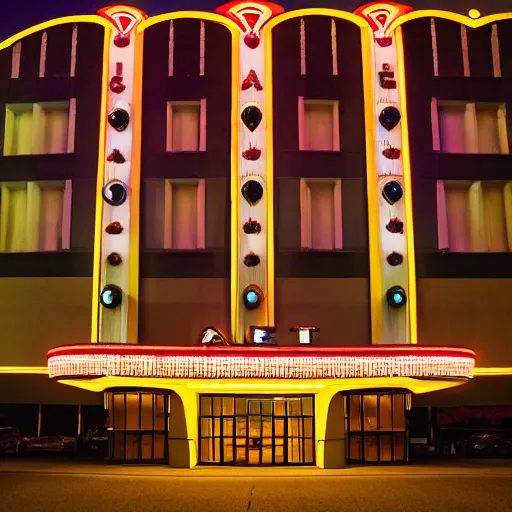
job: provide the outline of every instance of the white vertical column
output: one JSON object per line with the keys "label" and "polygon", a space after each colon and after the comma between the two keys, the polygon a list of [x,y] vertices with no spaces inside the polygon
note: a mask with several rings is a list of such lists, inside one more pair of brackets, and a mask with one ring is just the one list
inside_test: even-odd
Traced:
{"label": "white vertical column", "polygon": [[[138,155],[140,140],[134,140],[134,124],[141,121],[134,116],[135,102],[140,101],[136,85],[138,78],[135,74],[138,40],[135,33],[135,28],[146,15],[137,9],[125,6],[114,6],[99,10],[99,14],[109,20],[113,25],[115,30],[110,33],[108,57],[108,78],[105,107],[106,111],[104,169],[102,178],[104,191],[108,194],[109,184],[117,183],[126,187],[126,199],[118,204],[102,199],[101,228],[101,246],[98,284],[100,301],[104,288],[114,286],[121,290],[121,304],[111,309],[103,305],[99,305],[98,332],[98,342],[119,343],[137,342],[129,332],[129,315],[137,314],[136,303],[131,296],[131,287],[133,283],[130,274],[130,258],[134,251],[131,238],[132,207],[135,200],[138,205],[139,198],[132,195],[139,193],[138,187],[132,191],[133,174],[132,155]],[[129,115],[128,125],[121,129],[109,120],[118,115]],[[135,172],[139,171],[139,165],[135,165]]]}
{"label": "white vertical column", "polygon": [[[238,131],[236,195],[233,201],[232,217],[236,219],[236,229],[231,232],[238,239],[230,241],[236,250],[232,255],[232,335],[234,343],[243,344],[246,340],[251,326],[274,327],[273,267],[273,219],[272,215],[273,193],[272,155],[267,154],[267,123],[271,124],[272,106],[266,104],[266,86],[272,80],[265,75],[270,68],[266,64],[265,39],[262,35],[262,28],[271,17],[284,11],[281,6],[268,2],[264,4],[241,2],[235,5],[229,3],[219,7],[216,11],[234,20],[241,29],[238,41],[238,61],[239,76],[234,79],[239,81],[233,85],[238,88],[238,113],[236,127]],[[256,304],[249,304],[243,299],[250,290],[252,298],[258,299]]]}
{"label": "white vertical column", "polygon": [[[380,322],[372,322],[372,325],[380,325],[382,331],[372,338],[372,342],[382,344],[399,344],[410,343],[409,273],[409,260],[407,239],[408,235],[406,208],[407,201],[411,201],[410,192],[404,181],[404,161],[403,157],[401,87],[398,71],[397,46],[396,34],[388,32],[389,25],[399,16],[405,13],[406,6],[379,4],[360,8],[357,13],[367,20],[373,30],[371,45],[372,57],[372,70],[373,104],[364,107],[372,110],[375,136],[373,151],[377,169],[368,169],[368,174],[377,173],[377,185],[376,196],[378,204],[370,206],[378,212],[375,219],[369,219],[369,222],[378,222],[379,239],[369,241],[378,246],[380,273],[380,297],[372,302],[372,316],[380,318]],[[401,287],[406,295],[406,304],[395,308],[390,306],[387,299],[387,292],[394,287]],[[402,196],[395,201],[386,200],[384,189],[392,186],[402,191]]]}

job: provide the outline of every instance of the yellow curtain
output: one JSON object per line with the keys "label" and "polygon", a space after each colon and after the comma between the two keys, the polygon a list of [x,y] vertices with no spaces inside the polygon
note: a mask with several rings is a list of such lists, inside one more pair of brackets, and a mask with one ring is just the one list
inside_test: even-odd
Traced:
{"label": "yellow curtain", "polygon": [[497,107],[490,107],[484,108],[477,106],[477,126],[478,148],[478,152],[481,153],[488,154],[501,153],[498,125],[497,111]]}
{"label": "yellow curtain", "polygon": [[63,108],[56,108],[54,109],[44,109],[42,113],[44,119],[43,123],[44,145],[43,143],[42,153],[49,154],[67,153],[68,123],[68,110]]}
{"label": "yellow curtain", "polygon": [[483,220],[484,220],[487,242],[487,251],[492,252],[508,252],[508,246],[505,216],[504,191],[503,184],[497,185],[486,185],[483,189],[483,207],[484,213]]}
{"label": "yellow curtain", "polygon": [[39,239],[39,251],[56,251],[62,249],[62,228],[64,192],[62,188],[55,188],[45,188],[41,189],[40,214],[40,228],[38,229]]}
{"label": "yellow curtain", "polygon": [[[31,154],[33,146],[33,113],[31,107],[30,110],[26,110],[14,112],[12,118],[12,136],[11,138],[12,142],[10,155],[18,155]],[[6,126],[6,131],[9,131],[9,127]]]}
{"label": "yellow curtain", "polygon": [[469,188],[469,225],[471,241],[471,252],[488,252],[488,247],[483,199],[482,182],[473,182]]}
{"label": "yellow curtain", "polygon": [[182,184],[172,183],[172,249],[197,249],[197,200],[198,184]]}
{"label": "yellow curtain", "polygon": [[451,252],[471,252],[471,240],[469,226],[469,215],[468,192],[468,187],[464,185],[454,185],[449,183],[445,183],[445,190],[446,206],[449,247]]}
{"label": "yellow curtain", "polygon": [[327,250],[334,250],[334,183],[308,182],[310,206],[311,232],[311,246],[314,249]]}

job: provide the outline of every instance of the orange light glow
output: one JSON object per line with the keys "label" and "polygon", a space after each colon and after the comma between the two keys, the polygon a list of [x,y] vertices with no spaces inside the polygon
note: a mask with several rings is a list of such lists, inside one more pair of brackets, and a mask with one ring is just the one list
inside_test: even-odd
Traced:
{"label": "orange light glow", "polygon": [[386,36],[391,33],[390,27],[393,22],[400,17],[412,11],[412,7],[392,2],[373,2],[364,5],[355,10],[354,13],[362,17],[368,22],[374,33],[381,33]]}
{"label": "orange light glow", "polygon": [[140,22],[149,16],[141,10],[131,6],[121,5],[115,5],[102,8],[98,10],[98,15],[103,17],[111,22],[120,35],[128,35]]}
{"label": "orange light glow", "polygon": [[269,19],[285,11],[280,5],[270,2],[264,1],[252,1],[248,2],[232,1],[218,7],[215,11],[234,20],[244,33],[258,33]]}

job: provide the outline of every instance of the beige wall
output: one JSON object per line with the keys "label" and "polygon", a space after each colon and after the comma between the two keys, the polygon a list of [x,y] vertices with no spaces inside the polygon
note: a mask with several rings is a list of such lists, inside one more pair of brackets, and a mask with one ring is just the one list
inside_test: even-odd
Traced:
{"label": "beige wall", "polygon": [[197,345],[202,331],[206,326],[215,326],[228,336],[230,329],[230,310],[229,279],[199,279],[185,278],[181,279],[148,278],[140,280],[139,330],[139,342],[146,344],[179,345]]}
{"label": "beige wall", "polygon": [[56,346],[90,341],[92,282],[91,278],[0,278],[0,331],[1,335],[0,366],[46,366],[48,350]]}
{"label": "beige wall", "polygon": [[369,295],[369,284],[367,279],[359,278],[333,278],[329,279],[317,278],[278,278],[276,282],[276,338],[279,345],[298,345],[298,334],[289,332],[291,327],[309,325],[319,327],[321,332],[314,334],[314,343],[320,345],[365,345],[371,343],[370,326]]}
{"label": "beige wall", "polygon": [[476,363],[477,367],[512,366],[512,340],[511,331],[512,309],[512,279],[418,279],[418,343],[426,345],[450,345],[470,347],[476,351]]}

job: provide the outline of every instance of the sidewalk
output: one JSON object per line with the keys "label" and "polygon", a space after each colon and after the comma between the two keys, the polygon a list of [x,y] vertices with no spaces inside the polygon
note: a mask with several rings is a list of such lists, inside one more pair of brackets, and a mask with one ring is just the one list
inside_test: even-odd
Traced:
{"label": "sidewalk", "polygon": [[37,473],[60,474],[151,477],[226,478],[240,477],[244,478],[309,477],[370,477],[459,476],[512,476],[512,459],[493,459],[473,460],[461,459],[426,461],[413,461],[406,465],[394,466],[352,466],[341,469],[321,469],[314,467],[223,467],[197,466],[192,469],[179,469],[153,465],[119,465],[101,461],[58,459],[30,459],[9,458],[0,460],[0,472],[19,473]]}

